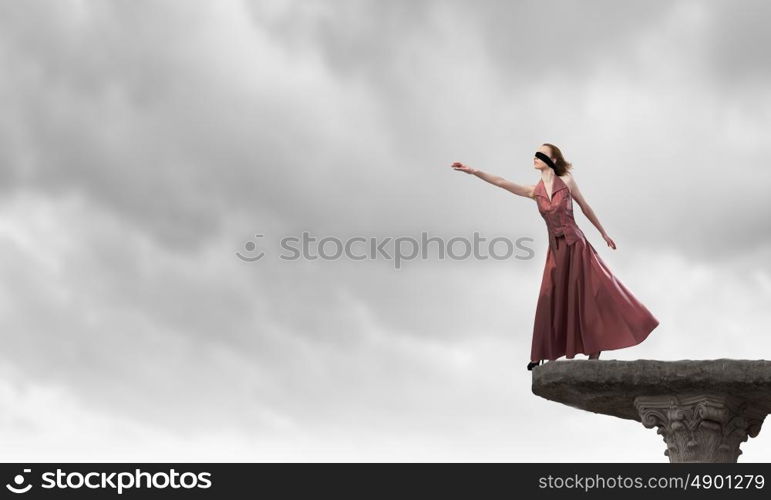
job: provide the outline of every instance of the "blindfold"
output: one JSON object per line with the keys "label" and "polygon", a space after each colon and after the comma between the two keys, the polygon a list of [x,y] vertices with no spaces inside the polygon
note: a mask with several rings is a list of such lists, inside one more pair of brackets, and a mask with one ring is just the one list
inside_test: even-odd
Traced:
{"label": "blindfold", "polygon": [[548,156],[541,152],[536,152],[534,156],[538,158],[548,165],[551,168],[556,170],[555,165],[551,159]]}

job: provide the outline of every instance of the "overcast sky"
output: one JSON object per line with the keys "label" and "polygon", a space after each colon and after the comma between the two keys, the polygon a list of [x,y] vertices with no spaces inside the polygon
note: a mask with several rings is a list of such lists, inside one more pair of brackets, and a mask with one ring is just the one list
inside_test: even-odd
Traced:
{"label": "overcast sky", "polygon": [[[761,1],[417,1],[413,0],[151,1],[0,1],[0,395],[0,457],[6,461],[423,461],[666,461],[662,437],[640,424],[572,409],[532,395],[529,359],[534,313],[548,243],[546,227],[534,203],[448,167],[455,160],[526,185],[539,181],[532,154],[544,141],[557,144],[574,167],[575,180],[618,248],[612,251],[576,205],[576,221],[617,277],[655,314],[661,325],[638,347],[603,353],[602,359],[769,359],[771,312],[770,170],[771,68],[767,61],[771,4]],[[319,239],[435,237],[524,239],[524,258],[458,260],[430,255],[397,264],[393,259],[282,260],[281,239],[305,233]],[[743,444],[742,462],[771,461],[771,430]]]}

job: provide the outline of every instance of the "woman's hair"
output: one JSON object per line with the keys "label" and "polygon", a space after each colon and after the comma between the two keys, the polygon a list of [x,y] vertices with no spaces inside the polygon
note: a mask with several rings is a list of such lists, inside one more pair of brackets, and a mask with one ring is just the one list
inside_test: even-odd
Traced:
{"label": "woman's hair", "polygon": [[555,167],[555,172],[558,176],[562,176],[566,174],[568,170],[572,169],[572,163],[568,162],[565,160],[561,151],[556,145],[545,143],[542,145],[547,146],[551,149],[552,153],[550,156],[554,159]]}

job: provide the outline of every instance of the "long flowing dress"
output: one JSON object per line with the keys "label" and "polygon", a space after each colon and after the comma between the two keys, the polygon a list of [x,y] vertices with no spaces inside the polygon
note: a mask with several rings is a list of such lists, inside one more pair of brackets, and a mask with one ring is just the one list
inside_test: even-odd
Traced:
{"label": "long flowing dress", "polygon": [[534,195],[539,211],[545,220],[549,236],[549,246],[535,314],[531,354],[531,361],[553,360],[563,356],[571,360],[578,353],[589,354],[599,351],[614,350],[640,344],[660,322],[651,313],[613,274],[576,224],[572,208],[572,196],[568,187],[560,177],[555,174],[551,200],[542,179],[536,186]]}

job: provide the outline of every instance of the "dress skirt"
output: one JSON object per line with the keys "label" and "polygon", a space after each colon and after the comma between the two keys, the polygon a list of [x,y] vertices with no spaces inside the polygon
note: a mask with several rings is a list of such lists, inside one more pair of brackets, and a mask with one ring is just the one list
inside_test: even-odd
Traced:
{"label": "dress skirt", "polygon": [[531,355],[531,361],[556,359],[562,356],[571,359],[577,354],[589,354],[599,351],[608,351],[640,344],[660,323],[650,312],[613,274],[588,241],[583,237],[568,246],[563,234],[553,239],[554,243],[549,245],[535,316]]}

